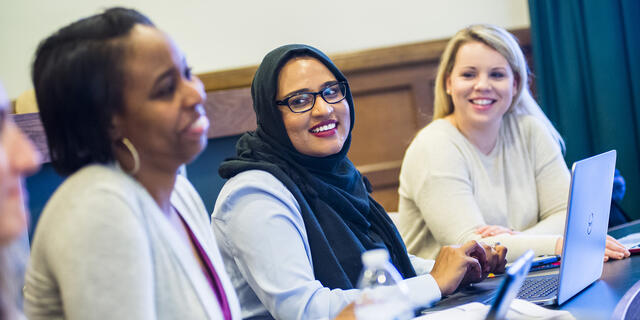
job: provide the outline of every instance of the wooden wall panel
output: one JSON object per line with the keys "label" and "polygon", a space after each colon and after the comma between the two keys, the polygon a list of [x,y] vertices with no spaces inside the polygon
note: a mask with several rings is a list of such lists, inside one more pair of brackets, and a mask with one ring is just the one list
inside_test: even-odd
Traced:
{"label": "wooden wall panel", "polygon": [[249,88],[240,88],[238,89],[232,89],[207,92],[207,99],[205,103],[206,112],[211,124],[208,134],[208,138],[214,138],[230,136],[240,134],[247,131],[255,130],[256,126],[256,117],[253,109],[251,96]]}
{"label": "wooden wall panel", "polygon": [[28,114],[11,115],[11,116],[18,127],[20,127],[33,142],[36,148],[42,156],[43,162],[49,162],[50,160],[46,138],[39,115],[39,113],[26,113]]}
{"label": "wooden wall panel", "polygon": [[356,125],[353,131],[353,140],[349,155],[352,161],[361,165],[397,160],[395,155],[404,151],[415,131],[418,126],[414,112],[414,106],[412,93],[410,88],[404,88],[360,95],[356,99],[358,107],[355,112]]}
{"label": "wooden wall panel", "polygon": [[348,156],[370,180],[374,188],[374,197],[389,211],[397,211],[397,200],[398,176],[404,152],[417,132],[431,120],[433,112],[433,87],[437,66],[437,60],[429,60],[422,63],[413,63],[393,68],[384,67],[347,73],[354,97],[356,124],[354,128],[352,146]]}

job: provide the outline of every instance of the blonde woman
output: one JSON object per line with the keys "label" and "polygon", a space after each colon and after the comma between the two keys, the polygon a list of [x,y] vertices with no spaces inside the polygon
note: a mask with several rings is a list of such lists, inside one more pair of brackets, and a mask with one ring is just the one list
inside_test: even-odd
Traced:
{"label": "blonde woman", "polygon": [[[410,253],[426,258],[436,257],[442,245],[460,244],[473,239],[502,244],[509,248],[507,259],[512,260],[531,247],[538,254],[560,254],[567,203],[570,175],[562,156],[563,140],[531,95],[528,86],[528,68],[523,54],[515,38],[502,28],[491,25],[473,25],[460,31],[451,39],[442,55],[436,81],[434,111],[434,121],[419,132],[406,152],[400,176],[399,229]],[[607,242],[606,258],[624,258],[630,254],[611,237]]]}

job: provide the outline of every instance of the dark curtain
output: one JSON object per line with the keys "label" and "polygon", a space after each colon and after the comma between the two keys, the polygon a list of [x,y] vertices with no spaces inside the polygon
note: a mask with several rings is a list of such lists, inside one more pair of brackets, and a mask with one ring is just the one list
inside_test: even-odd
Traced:
{"label": "dark curtain", "polygon": [[529,0],[532,40],[537,98],[543,109],[565,140],[567,146],[565,159],[569,163],[611,149],[616,149],[618,153],[617,166],[627,183],[627,192],[621,205],[631,218],[640,218],[640,116],[640,0]]}

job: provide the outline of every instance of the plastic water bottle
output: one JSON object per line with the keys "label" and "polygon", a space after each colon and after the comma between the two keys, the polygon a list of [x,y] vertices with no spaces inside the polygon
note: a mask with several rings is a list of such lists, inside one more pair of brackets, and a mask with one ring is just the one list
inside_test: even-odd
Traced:
{"label": "plastic water bottle", "polygon": [[355,306],[355,312],[357,320],[401,320],[413,318],[413,308],[410,300],[407,286],[402,281],[402,277],[396,269],[389,261],[389,255],[386,249],[378,249],[365,252],[362,254],[363,270],[358,283],[358,287],[361,291],[360,295],[356,301]]}

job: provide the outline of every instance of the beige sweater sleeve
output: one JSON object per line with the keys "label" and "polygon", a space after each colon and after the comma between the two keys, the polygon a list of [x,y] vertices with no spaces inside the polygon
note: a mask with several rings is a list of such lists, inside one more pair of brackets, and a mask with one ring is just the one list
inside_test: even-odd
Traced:
{"label": "beige sweater sleeve", "polygon": [[558,144],[541,124],[533,119],[525,119],[528,123],[526,127],[530,132],[529,133],[531,144],[530,149],[534,154],[535,178],[539,212],[538,223],[522,232],[529,234],[562,234],[564,230],[568,199],[568,194],[570,182],[570,174],[562,156],[562,153]]}

